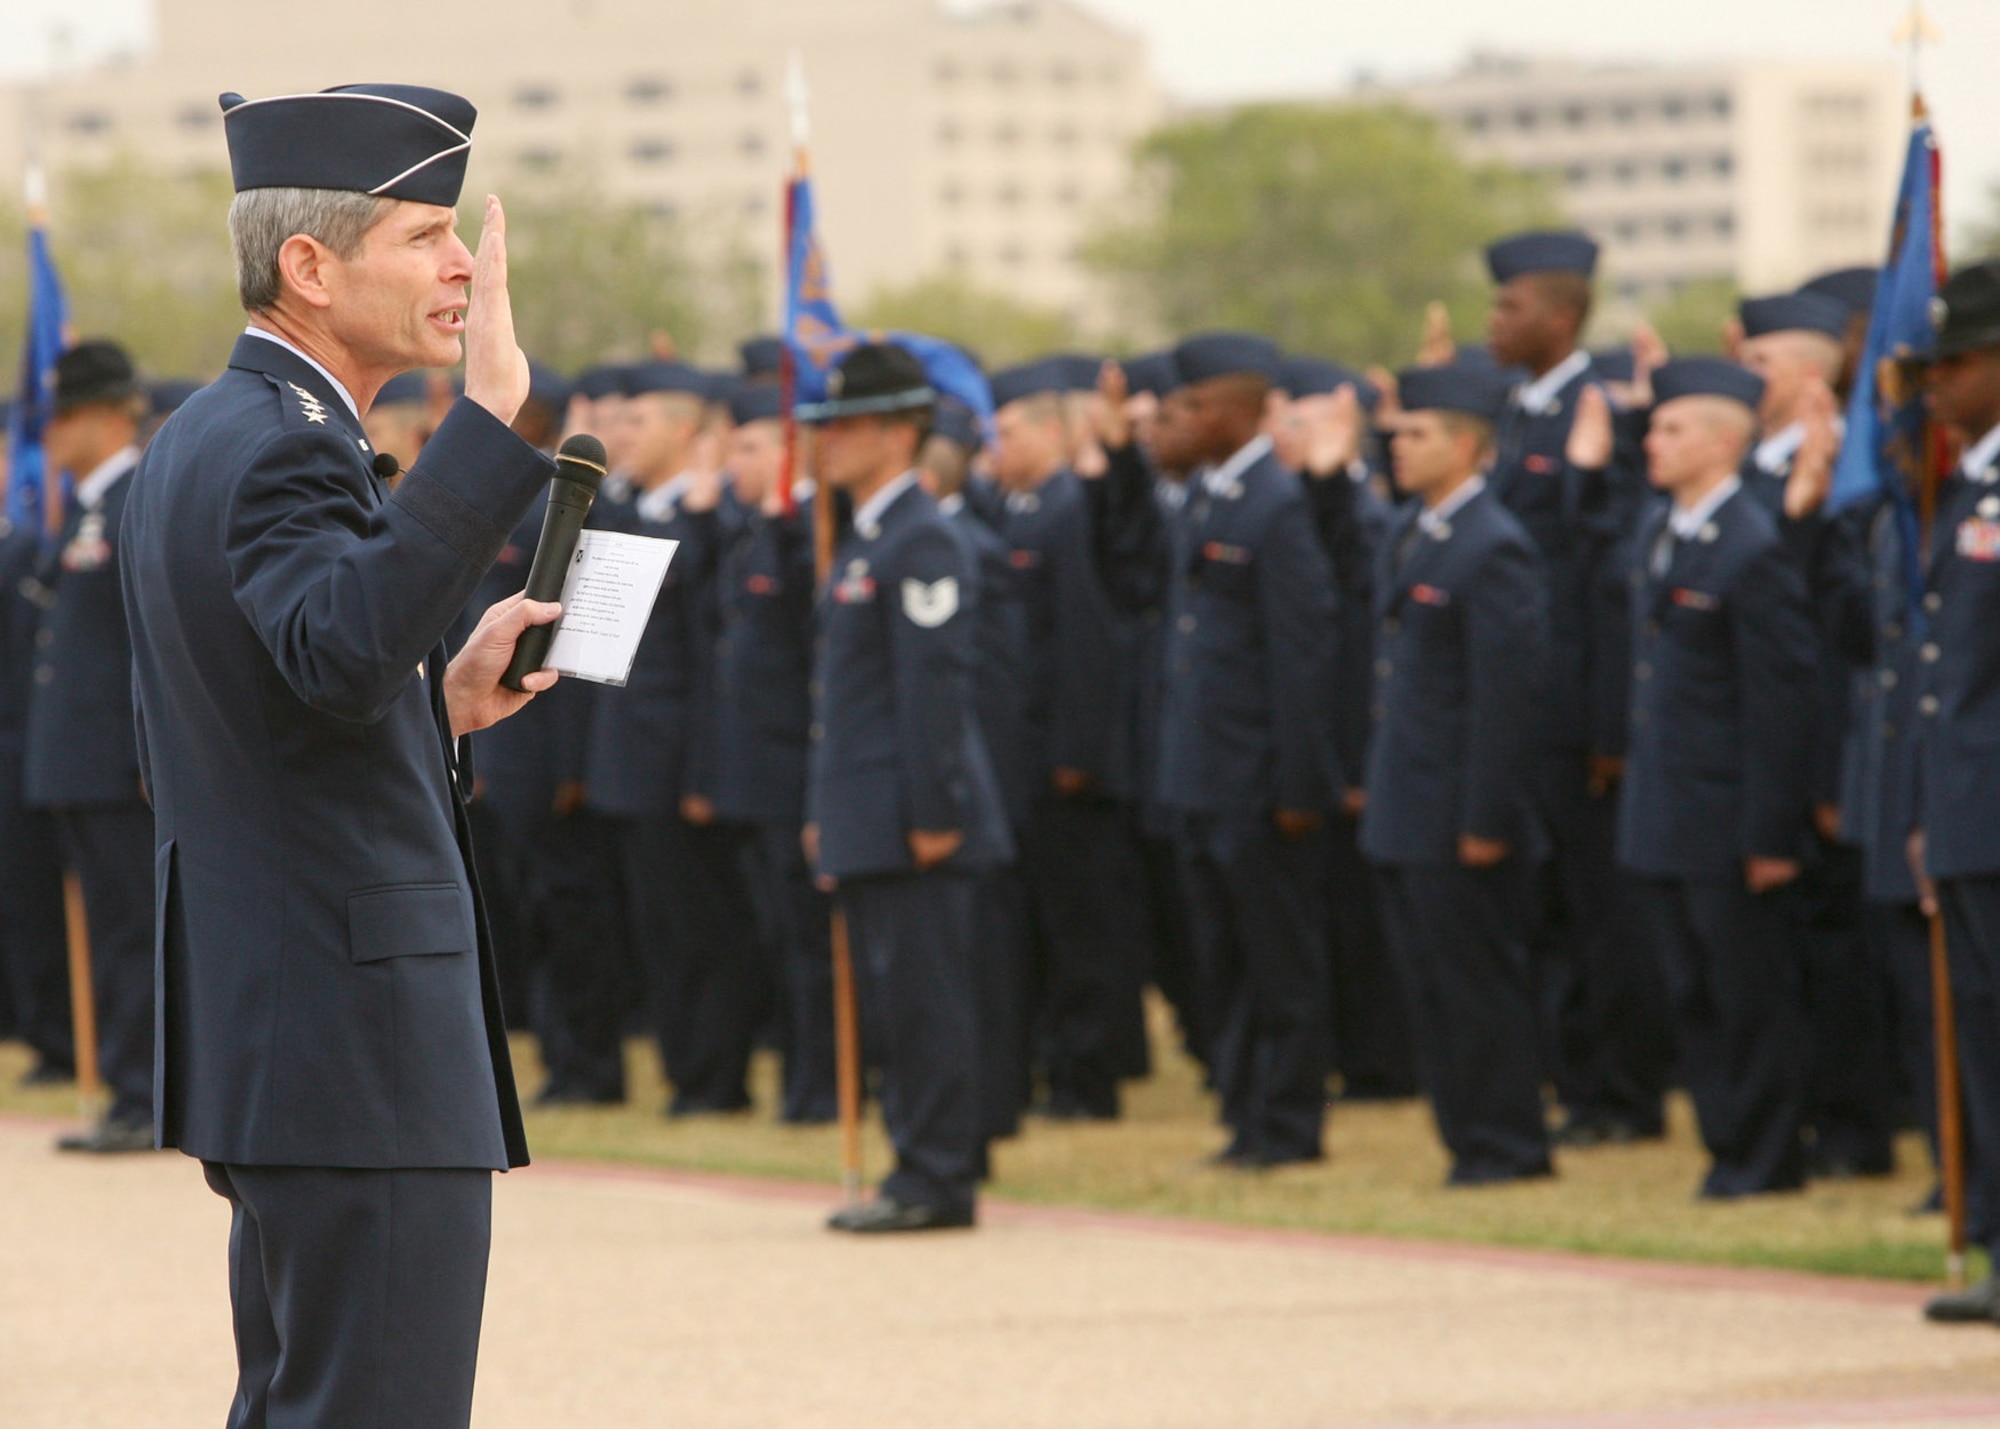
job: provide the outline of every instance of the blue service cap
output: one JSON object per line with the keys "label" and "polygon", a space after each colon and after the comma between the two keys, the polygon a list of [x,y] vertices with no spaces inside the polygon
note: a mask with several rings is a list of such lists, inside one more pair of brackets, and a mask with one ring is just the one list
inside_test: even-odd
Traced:
{"label": "blue service cap", "polygon": [[783,338],[775,335],[758,335],[744,341],[738,345],[742,376],[749,378],[775,376],[781,372],[785,349]]}
{"label": "blue service cap", "polygon": [[1125,359],[1122,363],[1129,393],[1144,392],[1162,398],[1182,385],[1170,351],[1163,350]]}
{"label": "blue service cap", "polygon": [[1589,354],[1592,370],[1597,377],[1607,382],[1628,383],[1634,379],[1636,369],[1634,353],[1629,346],[1594,350]]}
{"label": "blue service cap", "polygon": [[1799,291],[1830,297],[1846,306],[1851,314],[1870,315],[1872,311],[1881,271],[1876,267],[1864,266],[1838,269],[1814,277],[1801,286]]}
{"label": "blue service cap", "polygon": [[150,413],[154,416],[165,416],[175,411],[206,384],[195,379],[175,378],[156,380],[149,385],[148,393]]}
{"label": "blue service cap", "polygon": [[1253,375],[1277,382],[1283,354],[1275,343],[1264,337],[1242,332],[1217,331],[1198,334],[1184,339],[1172,350],[1173,364],[1185,386],[1216,378],[1233,375]]}
{"label": "blue service cap", "polygon": [[1060,353],[1045,359],[1052,369],[1059,384],[1058,390],[1065,392],[1088,392],[1096,390],[1104,358],[1081,353]]}
{"label": "blue service cap", "polygon": [[420,403],[425,400],[427,387],[426,373],[421,370],[400,373],[385,382],[375,396],[371,409],[401,404]]}
{"label": "blue service cap", "polygon": [[1382,395],[1361,373],[1337,361],[1297,354],[1286,356],[1281,365],[1277,385],[1295,398],[1332,394],[1343,386],[1351,387],[1364,410],[1373,413]]}
{"label": "blue service cap", "polygon": [[1714,396],[1738,401],[1754,410],[1760,405],[1765,389],[1765,382],[1749,369],[1723,358],[1706,356],[1693,356],[1668,361],[1654,373],[1652,381],[1655,406],[1687,396]]}
{"label": "blue service cap", "polygon": [[609,396],[623,395],[626,389],[628,364],[605,363],[593,366],[580,373],[574,384],[574,392],[593,401]]}
{"label": "blue service cap", "polygon": [[1011,403],[1044,394],[1057,394],[1066,390],[1057,362],[1053,359],[1044,359],[1004,369],[992,375],[989,382],[993,403],[996,410]]}
{"label": "blue service cap", "polygon": [[932,434],[946,438],[969,453],[978,451],[983,444],[983,434],[977,417],[970,407],[952,397],[940,396],[933,410]]}
{"label": "blue service cap", "polygon": [[1739,305],[1739,315],[1746,338],[1755,338],[1786,331],[1816,332],[1838,339],[1844,336],[1851,309],[1832,296],[1802,292],[1743,299]]}
{"label": "blue service cap", "polygon": [[559,415],[566,409],[572,393],[571,385],[559,372],[547,365],[530,359],[529,364],[530,379],[528,400],[540,403]]}
{"label": "blue service cap", "polygon": [[1455,362],[1450,364],[1407,368],[1398,377],[1398,394],[1401,407],[1406,411],[1440,410],[1465,413],[1489,422],[1497,421],[1507,403],[1508,387],[1497,371],[1489,365]]}
{"label": "blue service cap", "polygon": [[1502,285],[1525,273],[1573,273],[1588,277],[1594,273],[1599,251],[1598,244],[1585,233],[1575,230],[1523,232],[1497,241],[1487,247],[1486,257],[1494,282]]}
{"label": "blue service cap", "polygon": [[219,96],[235,191],[277,187],[340,190],[440,206],[456,206],[463,183],[477,109],[461,96],[426,87],[391,84],[361,84],[322,91],[249,100],[233,92]]}
{"label": "blue service cap", "polygon": [[727,399],[732,421],[739,425],[762,420],[774,420],[783,416],[783,395],[777,384],[745,382],[737,385]]}
{"label": "blue service cap", "polygon": [[710,376],[694,366],[680,362],[663,360],[638,363],[624,369],[622,390],[626,396],[633,397],[655,393],[687,393],[709,401],[715,390]]}

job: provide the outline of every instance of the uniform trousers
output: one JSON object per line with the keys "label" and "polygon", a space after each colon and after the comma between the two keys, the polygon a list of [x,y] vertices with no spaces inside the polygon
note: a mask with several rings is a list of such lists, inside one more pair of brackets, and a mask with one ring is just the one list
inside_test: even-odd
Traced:
{"label": "uniform trousers", "polygon": [[1864,926],[1875,957],[1887,977],[1899,1124],[1915,1125],[1924,1131],[1936,1160],[1937,1139],[1935,1009],[1929,923],[1917,904],[1869,900],[1864,909]]}
{"label": "uniform trousers", "polygon": [[1681,1063],[1711,1163],[1700,1192],[1704,1197],[1719,1198],[1797,1189],[1804,1183],[1803,1127],[1809,1080],[1810,1037],[1804,1005],[1798,923],[1791,888],[1751,895],[1739,875],[1692,879],[1638,878],[1634,883],[1639,921],[1665,981],[1682,1055]]}
{"label": "uniform trousers", "polygon": [[1486,869],[1441,864],[1385,866],[1380,870],[1382,906],[1408,1003],[1418,1062],[1441,1138],[1452,1156],[1449,1184],[1470,1185],[1548,1174],[1551,1168],[1537,1051],[1535,990],[1527,938],[1532,922],[1532,870],[1517,857]]}
{"label": "uniform trousers", "polygon": [[46,812],[29,810],[22,805],[22,771],[17,736],[0,735],[0,979],[6,983],[17,1033],[37,1055],[42,1066],[61,1071],[74,1070],[74,1060],[58,838],[54,821]]}
{"label": "uniform trousers", "polygon": [[678,1115],[740,1111],[751,1106],[746,1079],[764,999],[755,918],[742,857],[749,830],[734,824],[691,825],[674,813],[616,820],[620,870],[626,895],[630,944],[648,986],[648,1002],[673,1096],[668,1112]]}
{"label": "uniform trousers", "polygon": [[1646,957],[1631,928],[1632,902],[1614,858],[1618,812],[1617,794],[1593,795],[1587,786],[1585,758],[1579,751],[1544,755],[1537,783],[1537,810],[1553,848],[1540,873],[1539,919],[1532,944],[1542,1020],[1545,1071],[1568,1115],[1578,1122],[1616,1120],[1647,1136],[1664,1130],[1663,1097],[1674,1059],[1673,1032],[1656,964]]}
{"label": "uniform trousers", "polygon": [[2000,1146],[2000,874],[1938,880],[1938,894],[1944,921],[1958,1043],[1962,1101],[1967,1145],[1967,1229],[1971,1243],[2000,1254],[2000,1156],[1991,1153]]}
{"label": "uniform trousers", "polygon": [[362,1170],[204,1163],[207,1184],[231,1203],[230,1287],[239,1372],[237,1392],[226,1422],[230,1429],[456,1429],[469,1425],[490,1243],[492,1172],[485,1170]]}
{"label": "uniform trousers", "polygon": [[1267,817],[1187,814],[1180,844],[1193,940],[1206,1003],[1213,1016],[1212,1074],[1221,1099],[1223,1122],[1233,1130],[1229,1154],[1282,1160],[1315,1159],[1320,1155],[1331,1059],[1327,1007],[1326,839],[1323,831],[1292,839],[1279,834]]}
{"label": "uniform trousers", "polygon": [[1889,972],[1863,925],[1861,892],[1862,852],[1856,847],[1823,841],[1799,881],[1797,900],[1806,955],[1806,994],[1813,1039],[1813,1076],[1808,1116],[1816,1162],[1826,1166],[1843,1165],[1863,1173],[1889,1173],[1894,1163],[1895,1083]]}
{"label": "uniform trousers", "polygon": [[838,897],[847,917],[860,997],[864,1038],[879,1069],[882,1112],[896,1155],[896,1166],[881,1186],[884,1195],[900,1203],[964,1212],[972,1207],[984,1160],[985,1139],[981,1129],[975,922],[979,905],[980,874],[941,867],[920,873],[865,876],[841,881]]}
{"label": "uniform trousers", "polygon": [[1417,1095],[1418,1077],[1405,1000],[1387,938],[1376,876],[1358,847],[1358,820],[1342,813],[1329,821],[1329,881],[1331,920],[1331,1020],[1335,1066],[1341,1079],[1345,1099],[1402,1098]]}
{"label": "uniform trousers", "polygon": [[987,1140],[1004,1139],[1017,1134],[1030,1091],[1030,1063],[1026,1008],[1028,1000],[1027,963],[1029,920],[1026,892],[1017,868],[1010,863],[978,874],[975,963],[977,980],[980,1108],[982,1131]]}
{"label": "uniform trousers", "polygon": [[1148,976],[1175,1011],[1184,1050],[1205,1065],[1209,1062],[1207,1019],[1203,1006],[1193,949],[1178,844],[1172,836],[1161,837],[1150,831],[1151,819],[1141,816],[1134,838],[1143,944],[1148,957]]}
{"label": "uniform trousers", "polygon": [[1097,1115],[1116,1114],[1118,1080],[1131,1072],[1130,1026],[1139,1021],[1139,941],[1129,919],[1132,885],[1125,806],[1111,799],[1087,793],[1073,796],[1050,795],[1036,804],[1023,840],[1023,868],[1043,959],[1041,1038],[1051,1099]]}
{"label": "uniform trousers", "polygon": [[760,899],[769,914],[779,947],[778,978],[783,1000],[784,1027],[781,1119],[794,1123],[827,1123],[838,1116],[831,942],[831,900],[816,885],[802,848],[798,821],[782,821],[757,825],[760,857],[753,863],[761,882]]}
{"label": "uniform trousers", "polygon": [[90,946],[100,1069],[111,1096],[109,1118],[123,1123],[150,1125],[154,1119],[154,821],[150,808],[138,804],[57,809],[56,813],[65,861],[80,879]]}
{"label": "uniform trousers", "polygon": [[558,818],[552,810],[530,810],[497,801],[489,804],[494,837],[493,861],[509,890],[525,948],[528,1021],[538,1040],[546,1068],[545,1094],[606,1101],[622,1100],[626,1091],[621,1038],[625,1008],[617,938],[601,886],[614,847],[604,819],[586,808]]}

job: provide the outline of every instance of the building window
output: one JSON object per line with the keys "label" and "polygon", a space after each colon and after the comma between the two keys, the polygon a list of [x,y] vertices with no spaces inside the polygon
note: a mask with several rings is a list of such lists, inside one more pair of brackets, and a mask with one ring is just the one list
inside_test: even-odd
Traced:
{"label": "building window", "polygon": [[963,268],[969,263],[969,252],[962,243],[952,243],[945,249],[945,257],[948,264],[955,268]]}
{"label": "building window", "polygon": [[1618,241],[1625,243],[1634,243],[1640,240],[1644,231],[1643,225],[1637,218],[1622,218],[1613,225],[1613,234]]}
{"label": "building window", "polygon": [[1011,146],[1018,142],[1021,136],[1019,126],[1011,122],[1003,122],[995,127],[992,134],[994,142],[1003,146]]}
{"label": "building window", "polygon": [[766,216],[770,208],[768,196],[760,193],[748,195],[743,202],[743,211],[746,218],[757,219]]}
{"label": "building window", "polygon": [[1630,305],[1638,305],[1646,295],[1646,285],[1640,280],[1627,278],[1618,281],[1615,290],[1620,301]]}
{"label": "building window", "polygon": [[1721,178],[1727,178],[1733,175],[1734,169],[1733,155],[1723,152],[1712,156],[1709,162],[1710,171],[1715,176]]}
{"label": "building window", "polygon": [[1059,205],[1066,207],[1074,207],[1082,201],[1082,194],[1079,186],[1073,183],[1059,185],[1054,192],[1054,198]]}
{"label": "building window", "polygon": [[963,201],[964,191],[958,183],[946,183],[939,191],[939,200],[945,207],[956,207]]}
{"label": "building window", "polygon": [[740,136],[738,143],[739,152],[746,158],[759,158],[764,154],[766,147],[765,137],[760,132],[750,131]]}
{"label": "building window", "polygon": [[180,127],[193,131],[205,131],[219,121],[221,115],[215,105],[194,103],[183,106],[177,113],[176,120]]}
{"label": "building window", "polygon": [[1583,128],[1588,124],[1590,117],[1588,109],[1581,103],[1573,103],[1566,106],[1562,112],[1564,123],[1572,129]]}
{"label": "building window", "polygon": [[1629,125],[1637,122],[1638,112],[1637,105],[1629,101],[1618,101],[1611,106],[1610,113],[1613,122],[1623,125]]}
{"label": "building window", "polygon": [[989,78],[994,85],[1002,87],[1010,87],[1018,81],[1019,73],[1011,63],[1003,61],[994,64],[989,71]]}
{"label": "building window", "polygon": [[942,86],[948,86],[956,84],[962,76],[958,65],[950,59],[942,59],[937,62],[933,69],[933,81]]}
{"label": "building window", "polygon": [[1471,134],[1484,134],[1490,126],[1491,119],[1487,112],[1480,110],[1470,110],[1463,114],[1460,121],[1465,129]]}
{"label": "building window", "polygon": [[1581,187],[1589,181],[1590,171],[1588,165],[1579,162],[1569,164],[1563,171],[1563,179],[1570,187]]}
{"label": "building window", "polygon": [[1622,185],[1630,185],[1636,183],[1638,178],[1638,166],[1635,161],[1627,159],[1618,161],[1613,168],[1613,173],[1618,183]]}
{"label": "building window", "polygon": [[559,101],[559,94],[553,87],[542,85],[525,85],[516,90],[514,101],[517,107],[530,110],[544,110],[554,107]]}
{"label": "building window", "polygon": [[1024,200],[1024,191],[1018,183],[1008,183],[1002,185],[996,192],[996,198],[1000,205],[1007,208],[1018,208]]}
{"label": "building window", "polygon": [[1004,245],[998,250],[997,257],[1002,264],[1012,267],[1018,267],[1027,261],[1026,249],[1019,242],[1011,242]]}
{"label": "building window", "polygon": [[736,84],[737,93],[745,97],[754,97],[760,95],[763,89],[763,76],[756,70],[746,70],[739,75]]}
{"label": "building window", "polygon": [[959,124],[953,121],[944,121],[937,127],[937,139],[940,144],[947,146],[956,145],[963,137],[963,130]]}
{"label": "building window", "polygon": [[1662,220],[1661,227],[1664,238],[1677,242],[1686,239],[1688,231],[1688,220],[1682,215],[1669,215]]}
{"label": "building window", "polygon": [[1684,181],[1687,173],[1687,163],[1683,158],[1671,157],[1661,161],[1660,170],[1663,177],[1669,182],[1678,183]]}
{"label": "building window", "polygon": [[1729,212],[1722,212],[1712,216],[1711,227],[1716,236],[1726,238],[1734,236],[1736,224],[1734,214]]}
{"label": "building window", "polygon": [[647,212],[656,219],[672,221],[679,217],[680,209],[678,202],[670,198],[661,198],[653,201],[647,205]]}
{"label": "building window", "polygon": [[648,105],[666,102],[673,97],[673,85],[663,77],[639,77],[632,80],[626,85],[625,94],[628,101],[640,105]]}
{"label": "building window", "polygon": [[628,147],[628,157],[635,163],[649,165],[664,164],[675,156],[675,146],[671,140],[654,137],[635,139]]}
{"label": "building window", "polygon": [[533,171],[546,171],[554,169],[560,164],[562,155],[559,150],[545,146],[533,146],[520,151],[517,157],[520,168]]}
{"label": "building window", "polygon": [[1051,139],[1057,145],[1063,147],[1073,147],[1080,139],[1080,132],[1074,124],[1065,123],[1057,126],[1051,133]]}
{"label": "building window", "polygon": [[1688,106],[1686,99],[1680,96],[1667,96],[1660,102],[1660,111],[1663,118],[1669,122],[1679,122],[1687,117]]}
{"label": "building window", "polygon": [[1524,107],[1514,111],[1513,122],[1516,128],[1525,131],[1532,131],[1537,128],[1540,116],[1533,108]]}
{"label": "building window", "polygon": [[1078,78],[1077,70],[1067,63],[1058,63],[1050,71],[1050,80],[1053,85],[1066,88],[1075,84]]}
{"label": "building window", "polygon": [[74,134],[88,136],[106,133],[114,126],[112,116],[105,110],[94,109],[76,111],[69,115],[65,122],[67,129]]}
{"label": "building window", "polygon": [[1731,95],[1725,91],[1711,94],[1707,102],[1707,111],[1714,119],[1729,119],[1733,113],[1733,103]]}

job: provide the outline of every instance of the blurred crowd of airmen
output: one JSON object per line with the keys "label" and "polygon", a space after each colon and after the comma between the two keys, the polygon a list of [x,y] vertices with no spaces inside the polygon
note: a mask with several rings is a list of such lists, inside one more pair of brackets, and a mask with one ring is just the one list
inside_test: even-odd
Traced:
{"label": "blurred crowd of airmen", "polygon": [[[1939,349],[1913,368],[1966,457],[1942,491],[1919,610],[1910,609],[1910,532],[1885,500],[1825,510],[1876,274],[1850,269],[1743,303],[1723,357],[1670,357],[1648,333],[1616,353],[1584,350],[1597,247],[1582,233],[1539,232],[1494,243],[1487,344],[1455,351],[1432,332],[1422,364],[1394,377],[1217,331],[1121,363],[1063,354],[990,374],[996,417],[985,429],[893,344],[855,348],[804,424],[791,490],[776,338],[745,342],[737,373],[660,360],[594,367],[571,384],[540,368],[516,429],[547,451],[570,429],[601,435],[613,465],[591,523],[681,542],[623,689],[567,681],[476,741],[478,845],[519,1019],[540,1041],[544,1104],[622,1102],[628,1032],[656,1038],[677,1116],[746,1113],[753,1050],[782,1051],[781,1119],[814,1124],[836,1116],[829,917],[837,901],[853,932],[866,1046],[898,1155],[895,1172],[846,1229],[969,1224],[988,1146],[1022,1118],[1116,1119],[1122,1084],[1150,1070],[1143,989],[1159,989],[1229,1131],[1215,1161],[1246,1170],[1319,1159],[1329,1099],[1429,1097],[1457,1186],[1551,1175],[1552,1151],[1661,1137],[1666,1088],[1688,1089],[1711,1162],[1698,1194],[1724,1199],[1891,1171],[1896,1131],[1934,1119],[1926,908],[1939,899],[1950,931],[1967,1086],[1974,1238],[2000,1241],[2000,1180],[1981,1176],[1981,1151],[2000,1144],[2000,590],[2000,269],[1971,267],[1946,285]],[[150,1145],[151,841],[134,750],[115,546],[123,481],[160,413],[115,344],[83,343],[62,360],[48,460],[76,480],[62,532],[0,537],[0,941],[9,1027],[38,1051],[37,1078],[71,1072],[58,865],[77,873],[87,910],[110,1113],[78,1146]],[[376,447],[414,465],[442,378],[413,375],[385,389],[367,419]],[[543,518],[539,505],[516,532],[465,618],[522,587]],[[831,573],[815,578],[812,470],[835,495],[839,541]],[[1991,1314],[1991,1285],[1943,1313]]]}

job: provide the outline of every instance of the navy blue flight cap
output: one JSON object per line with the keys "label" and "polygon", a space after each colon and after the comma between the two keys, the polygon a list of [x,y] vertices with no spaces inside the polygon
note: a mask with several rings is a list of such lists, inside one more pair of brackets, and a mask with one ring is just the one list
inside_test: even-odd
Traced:
{"label": "navy blue flight cap", "polygon": [[1735,400],[1754,410],[1759,406],[1766,388],[1763,379],[1741,365],[1719,357],[1693,356],[1668,361],[1655,372],[1652,379],[1655,406],[1686,396],[1712,396]]}
{"label": "navy blue flight cap", "polygon": [[425,401],[427,390],[426,373],[421,370],[402,372],[391,378],[379,388],[371,406],[371,410],[393,405],[419,403]]}
{"label": "navy blue flight cap", "polygon": [[1129,393],[1145,392],[1157,397],[1164,397],[1182,384],[1171,353],[1163,350],[1125,359],[1122,363]]}
{"label": "navy blue flight cap", "polygon": [[1061,392],[1088,392],[1096,390],[1103,365],[1103,358],[1079,353],[1064,353],[1045,359],[1053,370]]}
{"label": "navy blue flight cap", "polygon": [[351,191],[430,205],[456,206],[463,183],[477,109],[462,97],[428,87],[363,83],[320,92],[249,100],[233,92],[219,96],[236,192],[272,187]]}
{"label": "navy blue flight cap", "polygon": [[738,346],[742,375],[747,378],[776,376],[781,372],[785,348],[783,338],[773,335],[759,335],[743,341]]}
{"label": "navy blue flight cap", "polygon": [[594,366],[579,374],[574,384],[574,392],[594,401],[605,397],[624,394],[627,380],[627,365],[608,363]]}
{"label": "navy blue flight cap", "polygon": [[1056,359],[1045,359],[1004,369],[992,375],[989,383],[995,410],[1017,401],[1043,394],[1058,394],[1066,390],[1063,374]]}
{"label": "navy blue flight cap", "polygon": [[740,426],[756,421],[779,419],[783,414],[782,393],[777,385],[769,383],[744,382],[737,385],[727,400],[732,420]]}
{"label": "navy blue flight cap", "polygon": [[1831,297],[1845,305],[1853,314],[1871,315],[1880,277],[1880,269],[1864,266],[1840,269],[1821,274],[1804,283],[1798,291]]}
{"label": "navy blue flight cap", "polygon": [[155,380],[148,388],[150,413],[154,416],[166,416],[175,411],[206,384],[194,379],[177,378]]}
{"label": "navy blue flight cap", "polygon": [[2000,260],[1988,260],[1967,265],[1950,274],[1931,303],[1931,314],[1937,335],[1928,352],[1919,355],[1921,361],[1958,356],[1971,351],[2000,348]]}
{"label": "navy blue flight cap", "polygon": [[1746,338],[1756,338],[1779,332],[1792,331],[1815,332],[1837,339],[1844,335],[1851,311],[1845,304],[1829,295],[1801,292],[1745,299],[1739,304],[1739,315]]}
{"label": "navy blue flight cap", "polygon": [[934,409],[932,434],[945,438],[969,453],[977,452],[983,444],[983,436],[976,414],[962,402],[948,396],[941,396]]}
{"label": "navy blue flight cap", "polygon": [[1336,361],[1303,355],[1290,355],[1283,359],[1277,385],[1294,398],[1329,395],[1343,386],[1351,386],[1364,411],[1373,413],[1382,394],[1362,374]]}
{"label": "navy blue flight cap", "polygon": [[1493,368],[1474,364],[1453,363],[1444,365],[1411,367],[1398,375],[1399,404],[1406,411],[1440,410],[1464,413],[1488,422],[1496,422],[1506,406],[1508,387]]}
{"label": "navy blue flight cap", "polygon": [[1248,333],[1220,331],[1199,334],[1183,339],[1173,350],[1173,362],[1184,386],[1216,378],[1234,375],[1255,375],[1275,383],[1279,375],[1283,355],[1277,344],[1263,337]]}
{"label": "navy blue flight cap", "polygon": [[622,390],[627,397],[634,397],[655,393],[687,393],[708,401],[713,394],[713,384],[709,375],[688,364],[672,361],[648,361],[624,368]]}
{"label": "navy blue flight cap", "polygon": [[530,380],[528,400],[538,402],[559,415],[567,408],[572,392],[571,385],[559,372],[545,364],[529,359]]}
{"label": "navy blue flight cap", "polygon": [[1633,381],[1636,372],[1635,357],[1631,347],[1619,347],[1591,351],[1590,356],[1592,368],[1596,376],[1607,382],[1626,383]]}
{"label": "navy blue flight cap", "polygon": [[1519,276],[1534,273],[1573,273],[1589,278],[1594,272],[1599,251],[1598,244],[1586,234],[1576,230],[1524,232],[1499,240],[1487,247],[1486,257],[1494,282],[1504,284]]}

